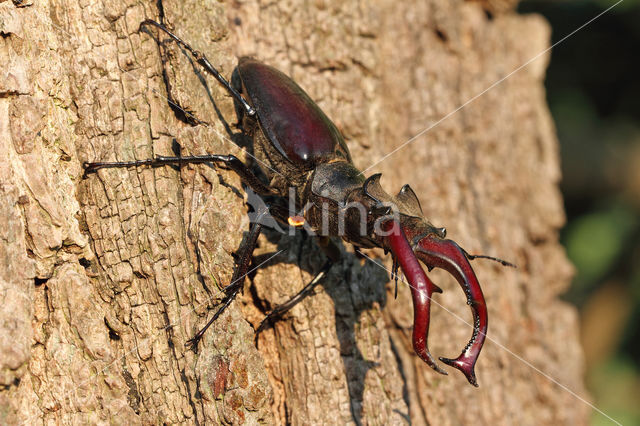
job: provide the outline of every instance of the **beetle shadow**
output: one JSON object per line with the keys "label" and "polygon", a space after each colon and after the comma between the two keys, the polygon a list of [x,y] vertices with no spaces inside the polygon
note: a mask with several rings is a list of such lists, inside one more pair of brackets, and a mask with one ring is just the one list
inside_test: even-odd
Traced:
{"label": "beetle shadow", "polygon": [[[341,253],[340,260],[334,264],[329,272],[309,297],[323,290],[333,301],[335,313],[335,329],[339,344],[340,353],[343,363],[350,400],[350,407],[353,419],[356,424],[362,424],[362,414],[366,377],[369,371],[379,364],[375,361],[370,360],[371,356],[365,356],[358,346],[357,334],[363,335],[362,330],[372,325],[366,322],[373,320],[368,312],[375,308],[382,310],[387,303],[386,283],[390,280],[385,270],[369,262],[364,262],[353,253],[347,252],[342,242],[338,243]],[[292,237],[270,230],[264,233],[268,240],[277,245],[278,250],[294,250],[297,254],[295,261],[275,257],[272,263],[285,263],[294,264],[314,277],[327,259],[314,238],[302,232]],[[260,264],[274,254],[268,253],[254,257],[254,264]],[[272,328],[279,320],[287,320],[292,315],[288,312],[267,326]],[[265,314],[271,311],[264,306],[258,306]],[[253,300],[260,300],[255,296]],[[293,291],[290,296],[295,296]]]}

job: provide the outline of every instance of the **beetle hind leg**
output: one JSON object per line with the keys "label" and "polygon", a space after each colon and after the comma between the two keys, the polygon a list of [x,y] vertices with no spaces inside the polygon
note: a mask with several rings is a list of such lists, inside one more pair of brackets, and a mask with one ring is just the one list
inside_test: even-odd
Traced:
{"label": "beetle hind leg", "polygon": [[255,115],[255,111],[251,105],[244,98],[220,73],[209,61],[203,53],[193,48],[187,43],[179,37],[170,31],[162,24],[150,19],[147,19],[140,24],[140,29],[146,32],[146,26],[154,26],[165,33],[180,46],[189,52],[195,61],[204,68],[205,71],[213,76],[240,104],[246,113],[250,116]]}

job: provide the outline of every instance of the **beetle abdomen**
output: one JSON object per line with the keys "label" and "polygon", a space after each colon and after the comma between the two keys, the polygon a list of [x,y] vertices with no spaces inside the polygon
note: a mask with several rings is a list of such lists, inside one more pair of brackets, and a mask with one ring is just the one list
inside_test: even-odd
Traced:
{"label": "beetle abdomen", "polygon": [[350,154],[342,136],[336,127],[300,86],[282,72],[251,58],[245,57],[239,59],[238,70],[245,92],[256,110],[258,119],[264,133],[281,155],[299,167],[310,170],[317,164],[329,161],[333,158],[342,158],[351,162]]}

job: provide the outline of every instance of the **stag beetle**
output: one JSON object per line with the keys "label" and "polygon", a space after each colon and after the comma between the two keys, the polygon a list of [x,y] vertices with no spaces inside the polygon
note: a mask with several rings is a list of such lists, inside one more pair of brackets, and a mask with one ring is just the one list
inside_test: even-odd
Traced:
{"label": "stag beetle", "polygon": [[470,255],[455,242],[446,238],[446,230],[432,225],[424,216],[417,195],[406,184],[395,197],[382,190],[379,173],[367,178],[354,166],[344,138],[333,123],[298,84],[278,70],[248,57],[240,57],[236,70],[237,76],[230,84],[203,55],[159,23],[152,20],[144,20],[140,26],[141,30],[147,26],[157,27],[191,55],[204,70],[213,75],[234,99],[238,116],[244,132],[253,139],[255,156],[270,183],[266,184],[234,155],[220,155],[157,157],[148,160],[85,163],[85,176],[101,168],[176,165],[192,163],[210,163],[233,170],[251,190],[260,195],[282,200],[294,194],[297,209],[304,207],[300,215],[276,201],[258,213],[260,217],[253,221],[248,234],[239,249],[231,284],[224,288],[225,295],[213,317],[188,343],[195,349],[206,330],[230,304],[242,287],[258,237],[264,227],[259,218],[268,214],[280,222],[292,226],[303,226],[310,232],[316,234],[329,259],[310,283],[288,302],[275,308],[255,331],[260,332],[268,322],[281,315],[311,292],[337,259],[338,251],[328,237],[337,236],[359,248],[381,248],[393,255],[393,275],[397,279],[398,268],[402,269],[411,287],[414,310],[413,346],[418,356],[437,372],[447,374],[436,362],[427,345],[431,296],[443,291],[428,278],[419,262],[424,263],[430,271],[434,266],[444,269],[454,276],[464,291],[473,315],[473,335],[457,359],[438,358],[443,362],[461,371],[472,385],[477,386],[474,367],[486,337],[488,320],[487,309],[481,288],[469,261],[475,258],[488,258],[509,266],[514,266],[500,259],[482,255]]}

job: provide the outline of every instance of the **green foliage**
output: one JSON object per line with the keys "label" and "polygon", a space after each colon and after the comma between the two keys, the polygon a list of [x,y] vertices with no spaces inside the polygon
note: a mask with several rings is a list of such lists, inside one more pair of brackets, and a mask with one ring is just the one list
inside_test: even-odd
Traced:
{"label": "green foliage", "polygon": [[612,270],[620,257],[624,248],[628,246],[629,241],[638,225],[638,219],[632,210],[616,205],[605,210],[588,213],[571,221],[567,228],[564,240],[569,257],[576,267],[578,273],[573,286],[580,287],[586,290],[590,289],[598,280],[602,280],[606,273]]}

